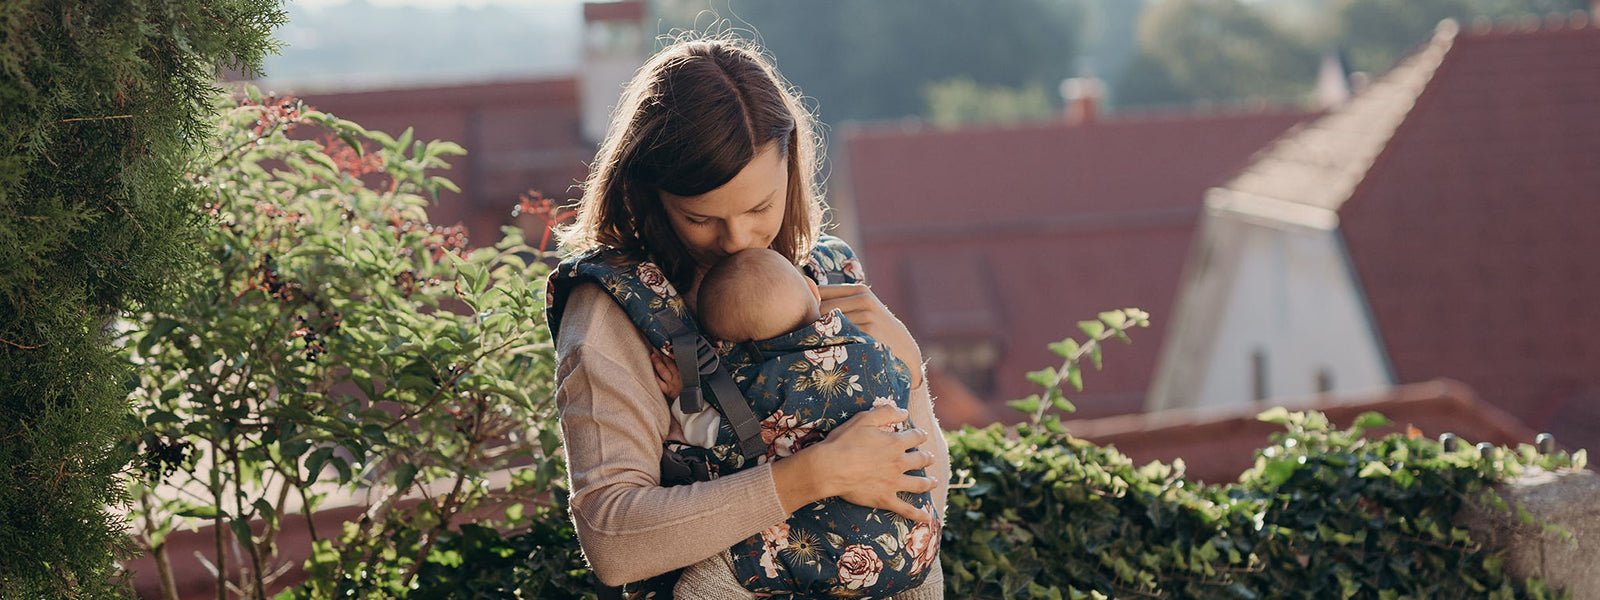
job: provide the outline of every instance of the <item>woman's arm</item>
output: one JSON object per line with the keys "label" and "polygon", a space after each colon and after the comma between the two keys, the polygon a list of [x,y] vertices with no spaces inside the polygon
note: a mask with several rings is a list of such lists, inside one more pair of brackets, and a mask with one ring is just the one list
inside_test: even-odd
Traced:
{"label": "woman's arm", "polygon": [[557,398],[571,481],[573,519],[586,556],[599,579],[608,586],[632,582],[700,561],[787,517],[770,466],[763,465],[712,481],[670,488],[660,487],[659,460],[671,423],[668,405],[661,395],[649,357],[651,350],[618,305],[596,285],[581,285],[571,293],[556,351],[559,360]]}
{"label": "woman's arm", "polygon": [[935,479],[938,483],[931,493],[933,502],[937,510],[937,517],[944,522],[951,471],[947,441],[932,409],[932,400],[926,378],[924,378],[921,385],[913,389],[909,399],[910,415],[913,425],[930,433],[928,441],[919,447],[933,455],[933,460],[926,470],[928,476]]}

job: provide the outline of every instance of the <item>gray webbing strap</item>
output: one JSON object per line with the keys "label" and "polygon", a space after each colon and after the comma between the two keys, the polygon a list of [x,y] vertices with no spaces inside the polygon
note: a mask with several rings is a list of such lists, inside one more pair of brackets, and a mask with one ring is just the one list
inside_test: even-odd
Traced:
{"label": "gray webbing strap", "polygon": [[683,388],[680,394],[680,409],[689,415],[704,409],[700,378],[706,377],[712,392],[711,400],[730,425],[739,439],[740,453],[749,462],[766,453],[766,445],[761,436],[760,422],[728,372],[723,368],[715,351],[703,337],[688,328],[672,309],[662,309],[654,315],[671,341]]}

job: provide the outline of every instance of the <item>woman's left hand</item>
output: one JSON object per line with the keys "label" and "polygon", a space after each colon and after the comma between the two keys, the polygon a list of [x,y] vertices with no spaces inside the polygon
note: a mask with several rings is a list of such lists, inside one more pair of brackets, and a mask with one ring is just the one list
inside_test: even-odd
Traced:
{"label": "woman's left hand", "polygon": [[895,356],[905,362],[911,373],[911,385],[913,389],[921,385],[923,376],[923,364],[920,349],[903,323],[895,317],[865,284],[833,284],[818,286],[821,297],[821,310],[825,314],[837,308],[853,323],[875,339],[887,345]]}

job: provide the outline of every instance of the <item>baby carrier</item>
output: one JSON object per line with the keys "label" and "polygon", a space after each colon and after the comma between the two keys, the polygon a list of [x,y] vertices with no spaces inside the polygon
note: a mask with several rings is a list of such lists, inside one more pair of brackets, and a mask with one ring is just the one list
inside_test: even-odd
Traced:
{"label": "baby carrier", "polygon": [[[668,353],[677,363],[684,386],[679,402],[683,413],[696,413],[708,404],[723,416],[715,445],[709,449],[670,441],[662,451],[662,485],[678,485],[708,480],[791,454],[821,439],[834,426],[880,402],[895,401],[904,409],[910,373],[903,364],[836,311],[805,327],[771,340],[712,346],[699,332],[698,323],[657,266],[613,250],[591,251],[562,262],[551,276],[546,307],[553,338],[559,332],[559,319],[571,289],[580,282],[595,281],[616,299],[651,345]],[[888,596],[914,588],[925,579],[938,548],[938,525],[919,525],[886,510],[870,509],[830,497],[795,511],[788,520],[730,547],[737,579],[759,595],[813,595]],[[820,283],[855,283],[861,280],[860,265],[843,241],[824,235],[809,258],[807,272]],[[602,589],[600,598],[668,598],[678,572],[620,588]],[[930,494],[901,494],[918,508],[931,504]]]}

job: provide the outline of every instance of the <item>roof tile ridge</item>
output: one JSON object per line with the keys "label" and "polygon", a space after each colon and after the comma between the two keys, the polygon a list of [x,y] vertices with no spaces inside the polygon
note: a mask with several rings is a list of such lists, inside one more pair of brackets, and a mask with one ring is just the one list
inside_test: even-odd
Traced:
{"label": "roof tile ridge", "polygon": [[[1444,64],[1460,30],[1455,20],[1447,19],[1439,24],[1429,42],[1343,105],[1312,121],[1295,126],[1253,156],[1246,167],[1220,185],[1207,192],[1208,210],[1242,212],[1254,215],[1263,204],[1305,205],[1337,213],[1343,202],[1354,196],[1417,105],[1426,95],[1435,76]],[[1330,153],[1321,138],[1335,138],[1350,131],[1365,138],[1355,150],[1356,160],[1341,160],[1341,152]],[[1302,181],[1288,187],[1299,193],[1289,193],[1281,186],[1273,186],[1274,179],[1283,177],[1277,170],[1320,179],[1315,186]],[[1313,200],[1304,197],[1305,190],[1319,190],[1321,197]],[[1249,202],[1231,202],[1230,197],[1247,196]],[[1258,216],[1273,218],[1281,211],[1269,211]],[[1405,103],[1402,109],[1388,109],[1391,104]]]}
{"label": "roof tile ridge", "polygon": [[1527,13],[1520,15],[1497,18],[1481,17],[1473,20],[1465,33],[1465,37],[1472,39],[1493,38],[1555,32],[1593,30],[1600,30],[1600,22],[1586,10],[1574,10],[1568,12],[1552,11],[1541,16],[1536,13]]}

